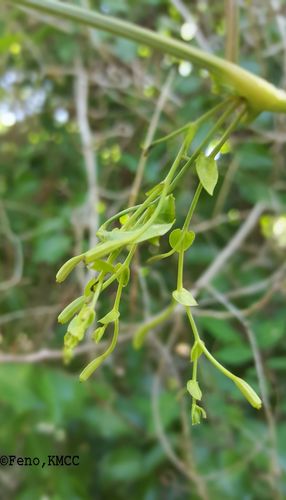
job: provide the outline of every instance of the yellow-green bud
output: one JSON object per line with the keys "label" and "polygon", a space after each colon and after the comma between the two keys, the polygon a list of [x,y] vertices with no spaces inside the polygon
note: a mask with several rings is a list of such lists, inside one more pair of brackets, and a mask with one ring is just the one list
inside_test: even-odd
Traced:
{"label": "yellow-green bud", "polygon": [[238,388],[244,396],[253,407],[257,409],[260,409],[262,405],[262,401],[256,393],[247,382],[242,379],[238,377],[237,376],[234,380],[234,381]]}

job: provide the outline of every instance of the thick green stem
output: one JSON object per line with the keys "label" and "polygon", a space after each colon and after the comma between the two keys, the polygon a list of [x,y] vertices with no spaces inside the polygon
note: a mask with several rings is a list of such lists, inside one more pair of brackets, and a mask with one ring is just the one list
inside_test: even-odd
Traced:
{"label": "thick green stem", "polygon": [[219,84],[223,85],[237,95],[245,98],[253,110],[258,113],[265,110],[277,112],[286,112],[286,93],[259,77],[228,61],[172,38],[163,36],[152,31],[114,17],[104,15],[66,3],[50,0],[5,0],[11,4],[24,6],[62,18],[67,19],[126,38],[138,43],[142,43],[178,58],[190,61],[210,71],[216,78]]}
{"label": "thick green stem", "polygon": [[105,16],[96,12],[84,9],[71,5],[52,0],[14,0],[11,3],[25,6],[63,18],[72,20],[134,41],[145,44],[181,59],[186,59],[207,69],[215,75],[219,80],[219,82],[230,87],[236,94],[244,97],[248,100],[251,107],[259,112],[264,110],[275,111],[286,111],[286,94],[264,80],[258,77],[234,64],[190,46],[182,42],[173,39],[169,37],[168,38],[146,29],[110,16]]}

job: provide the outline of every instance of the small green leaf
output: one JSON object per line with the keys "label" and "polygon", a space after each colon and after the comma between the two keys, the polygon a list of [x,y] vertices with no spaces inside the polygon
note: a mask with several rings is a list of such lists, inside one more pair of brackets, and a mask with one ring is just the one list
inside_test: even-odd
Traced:
{"label": "small green leaf", "polygon": [[191,293],[187,290],[184,288],[180,289],[182,290],[177,290],[173,291],[172,295],[175,300],[179,303],[185,306],[197,306],[198,304]]}
{"label": "small green leaf", "polygon": [[175,199],[172,193],[165,198],[165,199],[163,203],[159,214],[155,221],[156,224],[160,224],[173,223],[175,219]]}
{"label": "small green leaf", "polygon": [[202,396],[202,393],[198,383],[196,380],[189,380],[187,383],[187,389],[190,394],[193,398],[197,400],[201,400]]}
{"label": "small green leaf", "polygon": [[81,296],[76,299],[68,305],[63,310],[58,317],[58,322],[62,324],[63,324],[69,321],[81,308],[84,304],[85,300],[85,297]]}
{"label": "small green leaf", "polygon": [[[113,245],[114,249],[119,248],[125,244],[126,245],[131,241],[134,243],[138,243],[146,241],[156,237],[162,236],[170,230],[174,222],[166,224],[153,224],[142,234],[140,234],[140,226],[138,229],[131,231],[102,231],[101,236],[104,241],[101,245],[98,245],[98,247],[105,245]],[[87,252],[86,257],[88,259],[92,252]],[[94,248],[94,256],[96,254]],[[135,236],[138,234],[138,237]],[[110,249],[113,251],[113,248]]]}
{"label": "small green leaf", "polygon": [[187,250],[192,244],[195,238],[195,233],[192,231],[184,231],[181,229],[177,228],[171,232],[169,238],[169,242],[170,246],[178,252]]}
{"label": "small green leaf", "polygon": [[99,327],[95,329],[91,336],[92,340],[93,340],[97,343],[99,342],[104,334],[107,325],[106,325]]}
{"label": "small green leaf", "polygon": [[128,284],[130,277],[130,270],[128,266],[124,266],[124,268],[121,273],[119,278],[120,284],[121,282],[122,287],[126,287]]}
{"label": "small green leaf", "polygon": [[111,264],[103,260],[101,260],[99,259],[90,266],[90,270],[91,269],[102,272],[100,271],[102,271],[106,273],[113,273],[114,271],[114,266]]}
{"label": "small green leaf", "polygon": [[218,180],[218,172],[217,165],[215,159],[211,157],[206,157],[202,152],[196,160],[196,170],[200,181],[206,191],[211,195],[213,195],[213,192]]}
{"label": "small green leaf", "polygon": [[173,224],[175,221],[171,222],[173,223],[165,224],[154,224],[149,227],[142,235],[135,240],[135,243],[138,243],[146,241],[155,238],[153,237],[158,237],[162,236],[168,232],[171,228]]}
{"label": "small green leaf", "polygon": [[84,254],[81,254],[70,259],[60,268],[56,275],[56,281],[59,283],[64,281],[70,273],[76,266],[77,264],[83,260]]}
{"label": "small green leaf", "polygon": [[105,325],[111,323],[111,322],[115,322],[119,317],[120,315],[119,311],[113,309],[102,318],[98,320],[101,323]]}
{"label": "small green leaf", "polygon": [[128,221],[130,217],[129,214],[126,214],[122,215],[119,219],[120,224],[123,225]]}
{"label": "small green leaf", "polygon": [[200,342],[196,341],[195,342],[191,350],[191,360],[192,362],[196,361],[200,357],[203,352],[203,348],[202,346],[203,342],[201,340]]}

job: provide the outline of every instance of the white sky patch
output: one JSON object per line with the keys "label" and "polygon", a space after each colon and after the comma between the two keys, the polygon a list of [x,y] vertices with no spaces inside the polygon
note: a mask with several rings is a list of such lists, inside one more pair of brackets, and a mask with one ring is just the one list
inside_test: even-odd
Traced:
{"label": "white sky patch", "polygon": [[279,217],[275,222],[273,226],[273,234],[277,237],[279,237],[285,234],[286,234],[286,217]]}
{"label": "white sky patch", "polygon": [[191,72],[193,67],[191,63],[187,61],[182,61],[179,65],[178,70],[180,75],[184,77],[185,77],[189,76]]}
{"label": "white sky patch", "polygon": [[186,41],[189,41],[193,39],[195,35],[197,30],[197,26],[194,20],[190,20],[186,22],[181,26],[180,35],[181,33],[181,38]]}
{"label": "white sky patch", "polygon": [[55,121],[59,124],[63,125],[64,124],[68,122],[69,118],[69,114],[67,110],[63,108],[57,108],[55,111],[53,116]]}
{"label": "white sky patch", "polygon": [[[215,142],[209,144],[205,151],[205,155],[208,157],[210,156],[212,152],[215,148],[217,144],[217,143],[213,143]],[[221,154],[220,152],[218,153],[217,153],[214,159],[217,160],[220,158]]]}
{"label": "white sky patch", "polygon": [[0,124],[6,127],[12,127],[16,122],[16,115],[11,111],[0,111]]}

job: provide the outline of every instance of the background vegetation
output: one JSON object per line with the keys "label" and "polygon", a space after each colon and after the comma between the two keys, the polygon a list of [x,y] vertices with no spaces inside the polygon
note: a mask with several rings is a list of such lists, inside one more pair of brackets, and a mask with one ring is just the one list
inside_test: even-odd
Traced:
{"label": "background vegetation", "polygon": [[[70,365],[64,366],[60,355],[65,327],[57,325],[57,315],[64,306],[80,294],[86,277],[81,269],[61,286],[55,284],[55,272],[64,261],[94,243],[96,226],[131,201],[159,180],[176,151],[177,143],[157,146],[144,165],[139,150],[147,135],[164,135],[204,112],[218,99],[206,72],[127,41],[38,14],[24,12],[2,1],[0,29],[0,130],[1,136],[0,183],[0,293],[0,362],[0,432],[1,454],[45,457],[50,454],[80,455],[80,467],[1,467],[0,478],[3,498],[32,499],[158,499],[268,499],[286,497],[286,427],[282,425],[286,411],[285,384],[286,317],[285,312],[286,183],[285,170],[286,117],[266,113],[236,134],[219,163],[222,175],[214,199],[205,195],[199,205],[193,229],[197,232],[196,242],[187,256],[186,285],[191,288],[204,277],[199,296],[198,322],[205,341],[220,361],[251,383],[264,399],[264,409],[257,413],[222,375],[205,362],[200,371],[208,419],[199,426],[190,427],[190,399],[183,390],[192,370],[189,362],[190,332],[179,313],[149,337],[145,347],[135,352],[130,342],[137,326],[167,305],[176,279],[176,257],[147,267],[146,261],[155,249],[145,244],[133,268],[132,282],[124,294],[120,343],[111,359],[85,384],[79,384],[78,374],[96,350],[89,339],[78,350]],[[227,22],[223,2],[167,0],[103,0],[92,0],[89,6],[182,39],[223,56]],[[240,64],[286,89],[286,1],[241,1],[240,6]],[[177,191],[177,222],[182,221],[195,187],[193,175],[187,175]],[[139,164],[143,176],[134,181]],[[89,0],[73,0],[86,7]],[[102,302],[99,307],[104,311],[109,304]],[[161,249],[169,248],[165,237]],[[223,263],[217,258],[224,251]]]}

